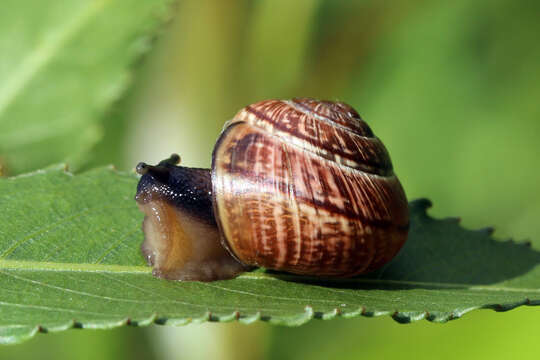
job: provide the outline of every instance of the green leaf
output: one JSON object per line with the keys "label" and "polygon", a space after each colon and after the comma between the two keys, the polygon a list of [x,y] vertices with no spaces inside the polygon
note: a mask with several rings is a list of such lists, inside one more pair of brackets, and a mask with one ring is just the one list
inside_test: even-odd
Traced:
{"label": "green leaf", "polygon": [[158,24],[163,23],[170,0],[81,0],[62,2],[52,0],[29,2],[14,0],[5,0],[0,5],[0,101],[0,163],[7,173],[13,174],[34,169],[67,159],[81,161],[85,154],[102,136],[100,120],[109,106],[122,94],[130,79],[129,67],[150,47],[150,41]]}
{"label": "green leaf", "polygon": [[119,173],[109,168],[94,170],[74,176],[58,166],[30,174],[0,180],[0,207],[3,211],[0,224],[0,343],[19,343],[39,332],[50,332],[73,328],[110,328],[123,325],[184,324],[192,322],[236,320],[247,323],[262,319],[276,324],[299,325],[313,318],[329,319],[339,316],[345,317],[389,315],[401,323],[424,319],[439,322],[457,318],[474,309],[487,308],[503,311],[522,305],[540,305],[540,253],[526,244],[491,239],[491,229],[472,231],[461,228],[456,219],[435,220],[426,214],[427,199],[410,202],[411,224],[410,237],[402,251],[388,266],[369,276],[357,279],[325,280],[259,270],[241,275],[238,279],[208,283],[170,281],[154,278],[139,252],[142,235],[140,228],[142,217],[133,200],[137,181],[136,175]]}

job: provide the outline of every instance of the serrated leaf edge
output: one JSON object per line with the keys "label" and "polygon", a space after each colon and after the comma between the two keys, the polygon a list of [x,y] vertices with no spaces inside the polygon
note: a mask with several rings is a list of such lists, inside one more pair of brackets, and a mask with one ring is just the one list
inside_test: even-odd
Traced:
{"label": "serrated leaf edge", "polygon": [[[460,318],[467,313],[479,309],[490,309],[500,312],[508,311],[521,306],[540,306],[540,300],[525,299],[511,303],[501,303],[489,304],[454,310],[449,312],[407,311],[377,311],[361,306],[355,310],[345,312],[339,306],[327,312],[316,312],[311,305],[306,305],[303,312],[296,315],[286,316],[274,316],[264,315],[259,312],[244,315],[240,310],[236,310],[226,315],[216,315],[209,311],[198,317],[170,318],[154,313],[145,318],[132,318],[128,317],[114,321],[79,322],[75,319],[67,323],[48,328],[39,324],[33,327],[28,326],[28,331],[23,334],[4,336],[0,334],[0,344],[17,344],[31,338],[38,332],[45,333],[62,331],[72,328],[103,329],[110,329],[122,326],[147,326],[151,324],[179,326],[183,326],[192,323],[198,324],[208,322],[228,322],[235,321],[246,324],[262,321],[275,325],[300,326],[314,319],[329,320],[339,317],[348,318],[389,316],[398,323],[405,324],[425,319],[431,322],[442,323]],[[48,172],[61,171],[70,176],[74,176],[64,163],[30,173],[9,178],[5,180],[44,174]],[[484,286],[469,286],[465,285],[469,290],[516,291],[540,292],[540,289],[525,289]],[[422,211],[419,215],[434,219],[426,213],[432,204],[428,199],[423,198],[411,201],[410,206],[418,206]],[[108,166],[89,170],[89,172],[106,170],[117,174],[136,178],[135,173],[118,171],[112,166]],[[239,277],[246,279],[277,279],[270,275],[260,272],[255,273],[246,273]],[[363,279],[343,279],[338,282],[382,282],[390,283],[390,280]],[[287,275],[278,275],[290,279],[309,279],[309,278],[286,274]],[[489,227],[472,231],[486,232],[491,236],[493,229]],[[459,218],[445,218],[440,221],[451,221],[459,223]],[[151,271],[141,267],[134,267],[139,272],[145,273]],[[0,331],[11,328],[21,327],[20,325],[4,326]],[[520,243],[510,239],[510,241],[520,245],[531,246],[528,242]],[[411,285],[417,285],[421,283],[411,282]],[[444,284],[450,286],[455,286],[460,284]],[[402,280],[394,283],[403,284]],[[434,284],[441,287],[445,286],[440,284]],[[99,265],[106,268],[108,265]]]}
{"label": "serrated leaf edge", "polygon": [[[339,307],[327,312],[316,312],[309,304],[304,308],[304,312],[297,315],[280,317],[263,316],[260,312],[250,315],[243,315],[241,311],[236,310],[226,315],[218,316],[209,311],[198,317],[174,318],[161,317],[156,312],[145,318],[134,319],[129,317],[115,321],[82,323],[74,319],[64,324],[47,328],[41,325],[37,325],[29,328],[27,333],[14,336],[0,336],[0,344],[15,344],[24,342],[39,333],[54,333],[74,328],[89,329],[111,329],[123,326],[148,326],[152,324],[178,326],[184,326],[190,324],[199,324],[209,322],[230,322],[235,321],[245,324],[251,324],[258,321],[263,321],[274,325],[295,326],[300,326],[314,319],[323,320],[331,320],[337,317],[348,318],[355,318],[360,316],[369,318],[389,315],[398,323],[405,324],[424,319],[436,323],[444,323],[448,321],[458,319],[470,311],[481,309],[490,309],[500,312],[508,311],[521,306],[540,306],[540,300],[531,301],[527,298],[519,302],[504,304],[492,304],[457,310],[448,313],[440,312],[431,312],[371,311],[362,306],[355,311],[344,313]],[[13,325],[5,328],[13,328],[19,326]]]}

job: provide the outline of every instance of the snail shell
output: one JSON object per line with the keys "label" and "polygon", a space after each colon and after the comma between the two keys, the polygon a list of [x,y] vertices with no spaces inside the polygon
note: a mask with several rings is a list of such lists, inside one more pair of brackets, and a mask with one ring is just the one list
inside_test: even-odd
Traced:
{"label": "snail shell", "polygon": [[[395,256],[406,240],[409,222],[406,196],[398,179],[394,174],[387,150],[353,108],[343,103],[302,98],[288,101],[276,100],[262,101],[246,107],[227,123],[214,148],[211,173],[201,177],[204,170],[175,166],[176,159],[165,160],[155,167],[140,163],[141,180],[136,199],[149,218],[156,215],[144,208],[150,198],[161,198],[181,222],[190,217],[192,224],[181,228],[187,234],[191,225],[204,223],[215,232],[210,239],[203,240],[206,230],[182,238],[166,240],[172,244],[183,243],[204,244],[205,251],[198,245],[198,260],[175,260],[159,251],[156,246],[146,246],[145,255],[153,258],[154,274],[169,278],[195,280],[212,280],[232,277],[253,265],[302,275],[347,277],[369,272],[382,266]],[[145,229],[146,241],[163,237],[163,222],[153,230]],[[193,194],[193,188],[201,190],[196,201],[181,202],[177,198],[186,199],[185,193]],[[222,251],[217,258],[200,254],[211,248],[218,246]],[[173,270],[156,267],[156,258],[162,256]],[[204,216],[197,215],[188,208],[198,202]],[[179,183],[184,194],[171,201],[169,193],[179,193]],[[167,178],[154,175],[160,172],[169,174]]]}

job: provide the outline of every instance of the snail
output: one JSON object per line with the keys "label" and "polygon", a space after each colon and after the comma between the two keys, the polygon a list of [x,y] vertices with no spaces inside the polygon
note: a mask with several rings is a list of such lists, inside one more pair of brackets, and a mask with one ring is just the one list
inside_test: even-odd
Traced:
{"label": "snail", "polygon": [[233,119],[227,122],[214,148],[211,170],[179,166],[180,157],[176,154],[154,166],[139,162],[135,170],[141,175],[135,199],[145,215],[143,223],[144,240],[141,249],[155,276],[169,279],[207,281],[232,278],[254,267],[260,267],[315,277],[351,277],[378,269],[396,255],[407,239],[409,224],[407,201],[403,188],[395,174],[386,148],[352,107],[342,102],[323,101],[307,98],[297,98],[290,100],[266,100],[248,106],[239,111]]}

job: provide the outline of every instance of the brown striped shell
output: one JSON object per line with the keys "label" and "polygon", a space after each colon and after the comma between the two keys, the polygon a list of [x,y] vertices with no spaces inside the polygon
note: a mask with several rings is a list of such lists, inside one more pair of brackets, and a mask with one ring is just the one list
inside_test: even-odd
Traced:
{"label": "brown striped shell", "polygon": [[387,150],[353,108],[343,103],[302,98],[287,101],[279,100],[262,101],[244,108],[227,124],[218,141],[213,153],[212,178],[214,211],[224,244],[237,259],[246,264],[295,273],[318,276],[352,276],[377,269],[394,257],[406,240],[409,222],[406,196],[398,179],[394,174]]}

